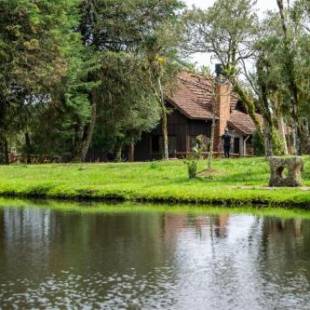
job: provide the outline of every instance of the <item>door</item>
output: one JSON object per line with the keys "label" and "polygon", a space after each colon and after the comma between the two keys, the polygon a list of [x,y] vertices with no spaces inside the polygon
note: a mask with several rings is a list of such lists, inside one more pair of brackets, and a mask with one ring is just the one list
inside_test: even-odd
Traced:
{"label": "door", "polygon": [[235,154],[240,154],[240,139],[239,137],[235,137],[234,139],[233,152]]}

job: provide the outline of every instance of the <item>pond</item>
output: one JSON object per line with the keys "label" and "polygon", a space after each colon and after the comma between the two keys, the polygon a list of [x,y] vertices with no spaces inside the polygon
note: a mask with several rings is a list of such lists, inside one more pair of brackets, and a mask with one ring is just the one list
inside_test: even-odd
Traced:
{"label": "pond", "polygon": [[309,309],[310,299],[310,220],[302,216],[282,217],[238,211],[204,208],[199,209],[139,206],[106,206],[96,210],[96,206],[68,207],[64,204],[56,209],[52,203],[40,205],[30,202],[2,202],[0,209],[0,308],[105,309]]}

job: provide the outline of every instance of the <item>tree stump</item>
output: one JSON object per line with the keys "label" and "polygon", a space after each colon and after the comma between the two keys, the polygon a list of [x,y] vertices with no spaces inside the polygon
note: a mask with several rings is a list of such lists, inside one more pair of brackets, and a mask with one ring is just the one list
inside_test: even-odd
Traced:
{"label": "tree stump", "polygon": [[302,186],[302,182],[301,173],[303,171],[304,163],[301,157],[296,156],[294,157],[273,157],[269,158],[271,175],[269,183],[269,187],[297,187]]}

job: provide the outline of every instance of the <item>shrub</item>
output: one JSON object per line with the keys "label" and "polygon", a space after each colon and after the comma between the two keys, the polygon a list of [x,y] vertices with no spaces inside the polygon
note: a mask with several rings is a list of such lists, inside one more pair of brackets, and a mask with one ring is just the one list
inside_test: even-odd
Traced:
{"label": "shrub", "polygon": [[265,154],[265,149],[264,144],[261,138],[257,132],[255,132],[252,139],[253,139],[253,142],[254,152],[256,156],[264,156]]}
{"label": "shrub", "polygon": [[198,161],[203,158],[204,152],[206,152],[207,148],[207,143],[206,138],[202,135],[200,135],[196,137],[196,141],[195,145],[192,150],[192,153],[190,154],[185,162],[187,166],[188,170],[188,175],[190,179],[196,178],[197,177],[198,167]]}
{"label": "shrub", "polygon": [[189,159],[187,160],[186,161],[186,162],[188,170],[188,175],[190,179],[196,178],[197,177],[198,167],[198,161],[194,159]]}

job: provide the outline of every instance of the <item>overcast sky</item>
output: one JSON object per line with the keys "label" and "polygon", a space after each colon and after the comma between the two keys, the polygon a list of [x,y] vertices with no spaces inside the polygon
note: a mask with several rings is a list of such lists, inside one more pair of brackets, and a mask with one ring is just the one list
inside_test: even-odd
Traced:
{"label": "overcast sky", "polygon": [[[258,5],[257,3],[258,8],[261,12],[272,9],[275,9],[276,7],[276,0],[258,0]],[[183,0],[186,4],[190,6],[194,5],[198,7],[205,8],[206,8],[213,4],[214,2],[214,0]]]}
{"label": "overcast sky", "polygon": [[[260,15],[263,15],[265,11],[272,10],[278,9],[277,8],[276,0],[258,0],[257,3],[257,9]],[[210,66],[211,70],[213,69],[214,63],[215,62],[211,61],[209,56],[207,55],[206,55],[199,54],[194,56],[192,60],[198,64],[199,65],[205,65],[203,64]],[[190,7],[193,5],[197,6],[195,7],[207,8],[213,4],[215,0],[182,0]]]}

